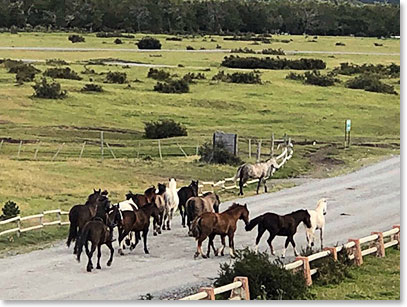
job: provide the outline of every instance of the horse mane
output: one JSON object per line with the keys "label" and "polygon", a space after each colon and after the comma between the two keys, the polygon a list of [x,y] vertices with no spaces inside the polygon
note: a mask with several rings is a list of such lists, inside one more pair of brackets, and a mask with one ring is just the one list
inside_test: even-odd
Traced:
{"label": "horse mane", "polygon": [[153,193],[155,193],[155,186],[153,186],[145,190],[144,194]]}
{"label": "horse mane", "polygon": [[321,198],[317,203],[316,209],[317,208],[318,208],[322,203],[327,201],[327,199],[325,198]]}
{"label": "horse mane", "polygon": [[241,207],[241,205],[237,203],[233,203],[232,205],[227,208],[224,212],[226,212],[232,210],[236,208]]}
{"label": "horse mane", "polygon": [[211,194],[215,194],[214,193],[209,191],[209,192],[204,193],[201,197],[205,197]]}

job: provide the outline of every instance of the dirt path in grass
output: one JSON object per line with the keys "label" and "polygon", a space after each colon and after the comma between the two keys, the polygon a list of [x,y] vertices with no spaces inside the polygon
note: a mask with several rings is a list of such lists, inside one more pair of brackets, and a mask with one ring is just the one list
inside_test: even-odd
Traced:
{"label": "dirt path in grass", "polygon": [[[74,257],[62,242],[51,248],[6,258],[0,260],[0,300],[17,299],[72,299],[136,299],[149,292],[156,298],[166,293],[181,292],[190,287],[202,284],[209,284],[217,274],[219,263],[229,261],[229,256],[194,260],[193,256],[196,246],[194,240],[187,236],[187,231],[180,226],[180,220],[178,216],[173,221],[173,229],[157,237],[148,236],[150,255],[145,255],[139,246],[132,252],[120,257],[116,253],[112,267],[106,267],[107,251],[104,246],[102,260],[102,270],[95,270],[91,273],[85,272],[86,260],[84,256],[81,263],[77,263]],[[346,242],[348,238],[369,235],[371,231],[381,231],[389,229],[395,224],[400,222],[400,157],[396,156],[382,162],[369,166],[350,174],[332,178],[307,180],[301,185],[274,193],[266,194],[239,199],[239,203],[247,203],[250,211],[251,218],[268,211],[284,214],[300,208],[314,208],[318,199],[325,197],[329,198],[325,239],[326,246]],[[243,221],[239,221],[235,242],[237,248],[253,245],[257,230],[245,233]],[[299,251],[305,244],[304,226],[300,225],[295,238]],[[280,254],[284,241],[283,237],[277,237],[274,241],[275,250]],[[267,250],[266,234],[260,243],[260,250]],[[290,247],[287,252],[288,261],[293,259],[293,252]],[[226,209],[231,202],[221,204],[221,209]],[[215,245],[219,246],[220,242],[216,238]]]}

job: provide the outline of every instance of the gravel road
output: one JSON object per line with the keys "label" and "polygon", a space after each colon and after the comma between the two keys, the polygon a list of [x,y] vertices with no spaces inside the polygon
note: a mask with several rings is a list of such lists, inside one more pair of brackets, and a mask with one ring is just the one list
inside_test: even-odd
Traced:
{"label": "gravel road", "polygon": [[[180,227],[180,218],[176,215],[172,229],[157,237],[149,236],[150,255],[145,255],[140,247],[124,256],[118,256],[116,252],[112,267],[106,267],[107,255],[107,248],[103,246],[102,270],[95,270],[91,273],[86,272],[86,260],[84,256],[81,263],[77,263],[69,249],[61,242],[50,248],[25,254],[0,259],[0,300],[20,299],[31,300],[82,299],[136,299],[149,292],[155,297],[172,292],[179,292],[191,286],[208,283],[217,275],[219,263],[229,261],[229,256],[194,260],[193,256],[196,246],[195,241],[187,235],[186,230]],[[298,186],[273,193],[239,199],[239,203],[248,203],[251,218],[268,211],[284,214],[300,208],[314,208],[318,199],[325,197],[329,198],[325,236],[326,246],[346,242],[348,238],[368,235],[372,231],[381,231],[389,229],[395,224],[400,222],[400,156],[395,156],[382,162],[369,166],[350,174],[328,179],[311,179]],[[243,221],[239,221],[235,242],[236,247],[253,246],[257,230],[245,233]],[[300,225],[295,238],[299,251],[305,244],[304,226]],[[278,236],[273,242],[277,254],[281,254],[284,238]],[[260,244],[260,251],[267,250],[266,234]],[[292,260],[293,252],[290,246],[287,252],[288,260]],[[225,209],[231,202],[220,205]],[[220,242],[216,238],[215,245],[219,246]]]}

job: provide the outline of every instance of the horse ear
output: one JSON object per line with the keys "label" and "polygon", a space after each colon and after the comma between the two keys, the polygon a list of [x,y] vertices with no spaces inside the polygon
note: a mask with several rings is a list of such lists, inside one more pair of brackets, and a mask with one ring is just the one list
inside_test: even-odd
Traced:
{"label": "horse ear", "polygon": [[244,207],[247,208],[247,203],[246,204],[245,202]]}
{"label": "horse ear", "polygon": [[96,190],[93,188],[94,193],[96,193]]}

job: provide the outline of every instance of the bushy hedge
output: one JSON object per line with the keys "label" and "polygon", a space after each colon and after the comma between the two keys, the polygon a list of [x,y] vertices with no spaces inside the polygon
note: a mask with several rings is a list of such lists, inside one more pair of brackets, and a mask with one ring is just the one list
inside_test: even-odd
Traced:
{"label": "bushy hedge", "polygon": [[85,42],[85,38],[83,36],[74,34],[72,36],[71,34],[68,38],[68,40],[69,40],[73,43]]}
{"label": "bushy hedge", "polygon": [[394,90],[394,86],[386,84],[381,81],[380,80],[378,76],[373,74],[363,74],[347,81],[346,83],[346,87],[353,89],[363,89],[366,91],[381,93],[393,94],[397,94],[398,93]]}
{"label": "bushy hedge", "polygon": [[239,48],[233,49],[232,48],[231,53],[241,53],[252,54],[256,54],[256,51],[250,48],[246,47],[242,48]]}
{"label": "bushy hedge", "polygon": [[219,74],[214,75],[212,79],[212,80],[233,83],[257,84],[262,84],[261,78],[259,73],[255,72],[243,73],[245,72],[237,72],[230,74],[223,71],[221,71],[217,73]]}
{"label": "bushy hedge", "polygon": [[170,73],[164,70],[160,69],[150,68],[147,75],[148,78],[152,78],[153,79],[162,81],[170,79]]}
{"label": "bushy hedge", "polygon": [[316,70],[312,70],[314,71],[304,73],[304,78],[305,76],[304,82],[307,84],[315,85],[320,86],[331,86],[335,84],[335,82],[340,82],[340,80],[330,75],[325,75]]}
{"label": "bushy hedge", "polygon": [[[236,257],[231,263],[227,262],[220,265],[219,275],[214,282],[215,287],[219,287],[233,282],[234,277],[239,276],[247,276],[249,281],[250,298],[253,300],[298,300],[312,299],[314,297],[311,293],[305,282],[304,276],[301,270],[295,273],[290,270],[286,270],[283,266],[281,262],[271,262],[268,253],[255,253],[247,248],[236,252]],[[227,299],[231,292],[226,292],[221,295],[222,299]]]}
{"label": "bushy hedge", "polygon": [[78,80],[82,80],[82,78],[74,71],[69,67],[62,68],[56,67],[54,68],[50,68],[46,70],[43,74],[46,76],[57,79],[65,79]]}
{"label": "bushy hedge", "polygon": [[166,41],[182,41],[182,39],[183,38],[179,37],[173,36],[175,37],[168,37],[167,36]]}
{"label": "bushy hedge", "polygon": [[85,84],[85,86],[80,90],[83,92],[103,92],[103,90],[102,86],[97,84],[91,83],[87,84]]}
{"label": "bushy hedge", "polygon": [[145,36],[147,37],[143,37],[138,43],[135,44],[137,45],[139,49],[161,49],[161,44],[159,40],[155,38],[149,36]]}
{"label": "bushy hedge", "polygon": [[33,96],[38,98],[57,99],[63,98],[67,95],[67,91],[61,89],[61,85],[59,83],[55,82],[48,83],[46,79],[47,78],[42,78],[41,81],[37,81],[33,86],[34,92]]}
{"label": "bushy hedge", "polygon": [[7,68],[9,73],[16,73],[16,82],[18,83],[29,82],[34,80],[36,74],[40,72],[40,70],[39,70],[30,64],[26,64],[21,61],[7,60],[5,60],[4,63],[5,67]]}
{"label": "bushy hedge", "polygon": [[114,40],[115,45],[116,44],[122,44],[123,43],[121,39],[117,38]]}
{"label": "bushy hedge", "polygon": [[123,72],[113,72],[109,71],[106,76],[105,81],[105,83],[113,83],[122,84],[126,83],[127,79],[127,74]]}
{"label": "bushy hedge", "polygon": [[388,65],[376,64],[378,65],[370,64],[365,64],[361,65],[345,62],[347,63],[340,63],[339,67],[334,68],[333,72],[344,75],[349,75],[365,73],[370,73],[377,74],[383,77],[387,77],[396,78],[400,77],[400,65],[393,63]]}
{"label": "bushy hedge", "polygon": [[194,83],[194,80],[202,80],[206,79],[206,78],[205,74],[201,73],[193,73],[189,72],[183,76],[182,79],[189,83]]}
{"label": "bushy hedge", "polygon": [[304,81],[305,79],[305,78],[304,74],[300,74],[292,72],[290,72],[286,77],[286,79],[294,80],[299,81]]}
{"label": "bushy hedge", "polygon": [[55,66],[68,65],[68,64],[65,60],[61,59],[46,59],[46,65]]}
{"label": "bushy hedge", "polygon": [[145,137],[151,139],[157,139],[173,137],[180,136],[187,136],[187,130],[185,126],[171,119],[167,119],[163,120],[150,122],[145,123]]}
{"label": "bushy hedge", "polygon": [[297,60],[293,60],[279,57],[273,58],[268,57],[264,58],[252,57],[242,57],[231,55],[224,58],[221,64],[223,66],[231,68],[254,69],[268,69],[279,70],[286,69],[303,70],[326,69],[326,63],[319,59],[314,59],[302,58]]}
{"label": "bushy hedge", "polygon": [[10,200],[6,202],[2,209],[3,214],[0,217],[0,219],[5,220],[18,216],[20,214],[20,210],[18,205],[13,201],[10,201]]}
{"label": "bushy hedge", "polygon": [[200,161],[203,162],[217,164],[239,165],[242,164],[242,160],[238,157],[229,152],[221,142],[217,142],[214,147],[212,143],[208,142],[198,148],[198,153],[200,157]]}
{"label": "bushy hedge", "polygon": [[101,38],[111,38],[115,37],[124,38],[129,38],[131,39],[136,37],[133,35],[126,35],[119,32],[98,32],[96,35],[96,37]]}
{"label": "bushy hedge", "polygon": [[163,93],[188,93],[189,91],[189,86],[188,82],[183,79],[178,79],[180,80],[170,80],[163,82],[157,82],[157,83],[154,87],[154,91],[157,91]]}
{"label": "bushy hedge", "polygon": [[274,55],[285,55],[284,49],[283,51],[280,47],[279,49],[267,48],[268,49],[264,49],[260,52],[263,54]]}

